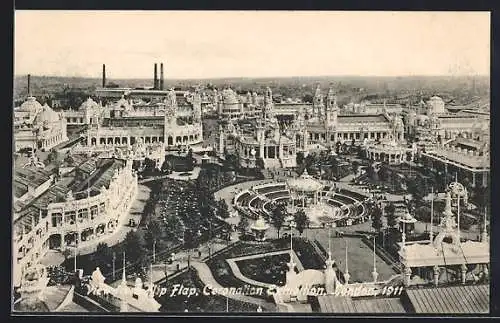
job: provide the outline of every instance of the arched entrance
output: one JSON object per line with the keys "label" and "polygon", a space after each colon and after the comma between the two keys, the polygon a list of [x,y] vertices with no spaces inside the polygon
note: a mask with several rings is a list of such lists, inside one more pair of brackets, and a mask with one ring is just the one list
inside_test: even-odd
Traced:
{"label": "arched entrance", "polygon": [[59,249],[62,247],[61,244],[61,234],[53,234],[49,236],[49,249],[53,250],[55,249]]}

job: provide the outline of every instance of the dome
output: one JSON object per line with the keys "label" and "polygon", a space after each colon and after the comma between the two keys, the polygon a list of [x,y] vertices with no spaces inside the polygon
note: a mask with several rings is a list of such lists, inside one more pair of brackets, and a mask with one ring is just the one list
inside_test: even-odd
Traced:
{"label": "dome", "polygon": [[19,112],[26,112],[35,113],[42,109],[42,105],[37,101],[35,97],[28,97],[27,99],[18,109]]}
{"label": "dome", "polygon": [[123,108],[128,109],[129,107],[129,103],[122,95],[121,99],[116,102],[116,106],[120,108]]}
{"label": "dome", "polygon": [[307,170],[304,170],[304,172],[299,178],[295,179],[291,179],[287,181],[288,186],[293,190],[297,191],[308,192],[312,192],[319,191],[323,186],[319,181],[315,180],[312,176],[308,175]]}
{"label": "dome", "polygon": [[231,88],[224,90],[222,94],[224,103],[227,104],[237,104],[238,102],[238,98],[237,100],[236,94]]}
{"label": "dome", "polygon": [[406,212],[399,216],[398,218],[398,222],[410,224],[408,223],[416,223],[417,221],[412,215],[407,212]]}
{"label": "dome", "polygon": [[40,112],[37,117],[37,123],[42,124],[46,122],[50,124],[51,123],[56,122],[60,120],[60,115],[56,112],[46,104],[45,104]]}
{"label": "dome", "polygon": [[95,108],[99,107],[98,106],[98,105],[93,99],[89,97],[86,101],[81,104],[80,109],[81,110],[85,110]]}

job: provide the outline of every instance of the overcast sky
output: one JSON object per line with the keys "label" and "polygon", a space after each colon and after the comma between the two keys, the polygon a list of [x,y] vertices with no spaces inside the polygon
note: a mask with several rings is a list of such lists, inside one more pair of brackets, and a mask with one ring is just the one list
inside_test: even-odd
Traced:
{"label": "overcast sky", "polygon": [[256,77],[291,76],[328,76],[343,75],[382,76],[473,74],[490,74],[490,14],[486,12],[354,12],[245,11],[204,12],[148,11],[15,11],[15,74],[101,77],[102,63],[106,64],[108,78],[153,78],[153,64],[163,62],[165,66],[165,78]]}

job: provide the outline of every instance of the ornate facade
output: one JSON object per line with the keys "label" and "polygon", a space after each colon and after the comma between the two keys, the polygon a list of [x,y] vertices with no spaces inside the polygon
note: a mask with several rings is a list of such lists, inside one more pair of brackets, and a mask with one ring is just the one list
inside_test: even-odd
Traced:
{"label": "ornate facade", "polygon": [[115,231],[125,218],[136,196],[138,187],[137,177],[132,168],[132,160],[106,159],[90,160],[75,168],[73,180],[63,179],[60,183],[56,182],[42,193],[31,198],[20,201],[14,205],[14,268],[18,273],[39,262],[50,249],[63,250],[69,247],[74,250],[77,246],[87,247],[96,245]]}
{"label": "ornate facade", "polygon": [[[387,139],[391,136],[400,142],[404,138],[404,126],[402,120],[398,117],[392,117],[387,114],[340,115],[336,96],[333,89],[329,90],[326,96],[322,95],[319,87],[317,87],[313,104],[282,104],[277,108],[273,102],[271,89],[267,89],[261,109],[261,114],[251,128],[253,130],[244,129],[234,120],[228,120],[228,127],[221,127],[219,131],[218,151],[221,155],[225,150],[238,152],[241,164],[245,167],[253,167],[255,160],[261,157],[264,159],[264,167],[294,167],[296,152],[309,150],[316,147],[333,147],[337,142],[354,141],[368,141],[372,142],[382,139]],[[282,115],[288,115],[293,114],[294,122],[287,124],[280,124],[278,118]]]}
{"label": "ornate facade", "polygon": [[123,97],[108,108],[102,119],[94,119],[87,132],[87,146],[108,146],[125,148],[138,142],[148,144],[163,143],[167,149],[182,145],[195,145],[201,143],[203,139],[203,133],[201,119],[201,96],[199,92],[192,93],[170,90],[162,99],[146,103],[139,101],[133,102],[131,98],[127,99]]}
{"label": "ornate facade", "polygon": [[46,104],[42,105],[37,101],[35,97],[29,97],[21,106],[14,109],[14,142],[16,151],[25,148],[35,148],[43,151],[48,150],[61,143],[68,140],[66,129],[66,120],[62,113],[57,113]]}

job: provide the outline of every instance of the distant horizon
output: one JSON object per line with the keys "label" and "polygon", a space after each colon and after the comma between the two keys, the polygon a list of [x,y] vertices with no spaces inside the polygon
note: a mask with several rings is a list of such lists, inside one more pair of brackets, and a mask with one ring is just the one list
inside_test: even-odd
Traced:
{"label": "distant horizon", "polygon": [[[239,76],[195,77],[178,77],[172,78],[164,77],[164,80],[220,80],[240,78],[243,79],[273,79],[296,78],[375,78],[393,78],[420,77],[424,78],[427,77],[431,78],[436,77],[451,78],[456,77],[460,78],[461,77],[491,77],[490,73],[486,74],[443,74],[427,75],[423,74],[397,75],[356,75],[352,74],[332,75],[306,75],[284,76]],[[43,75],[26,73],[28,74],[20,74],[14,75],[14,78],[21,78],[29,76],[34,77],[63,78],[74,78],[89,79],[102,80],[102,77],[95,76],[69,75]],[[151,84],[153,81],[153,77],[149,78],[145,77],[119,77],[113,78],[106,75],[106,81],[115,80],[151,80]]]}

